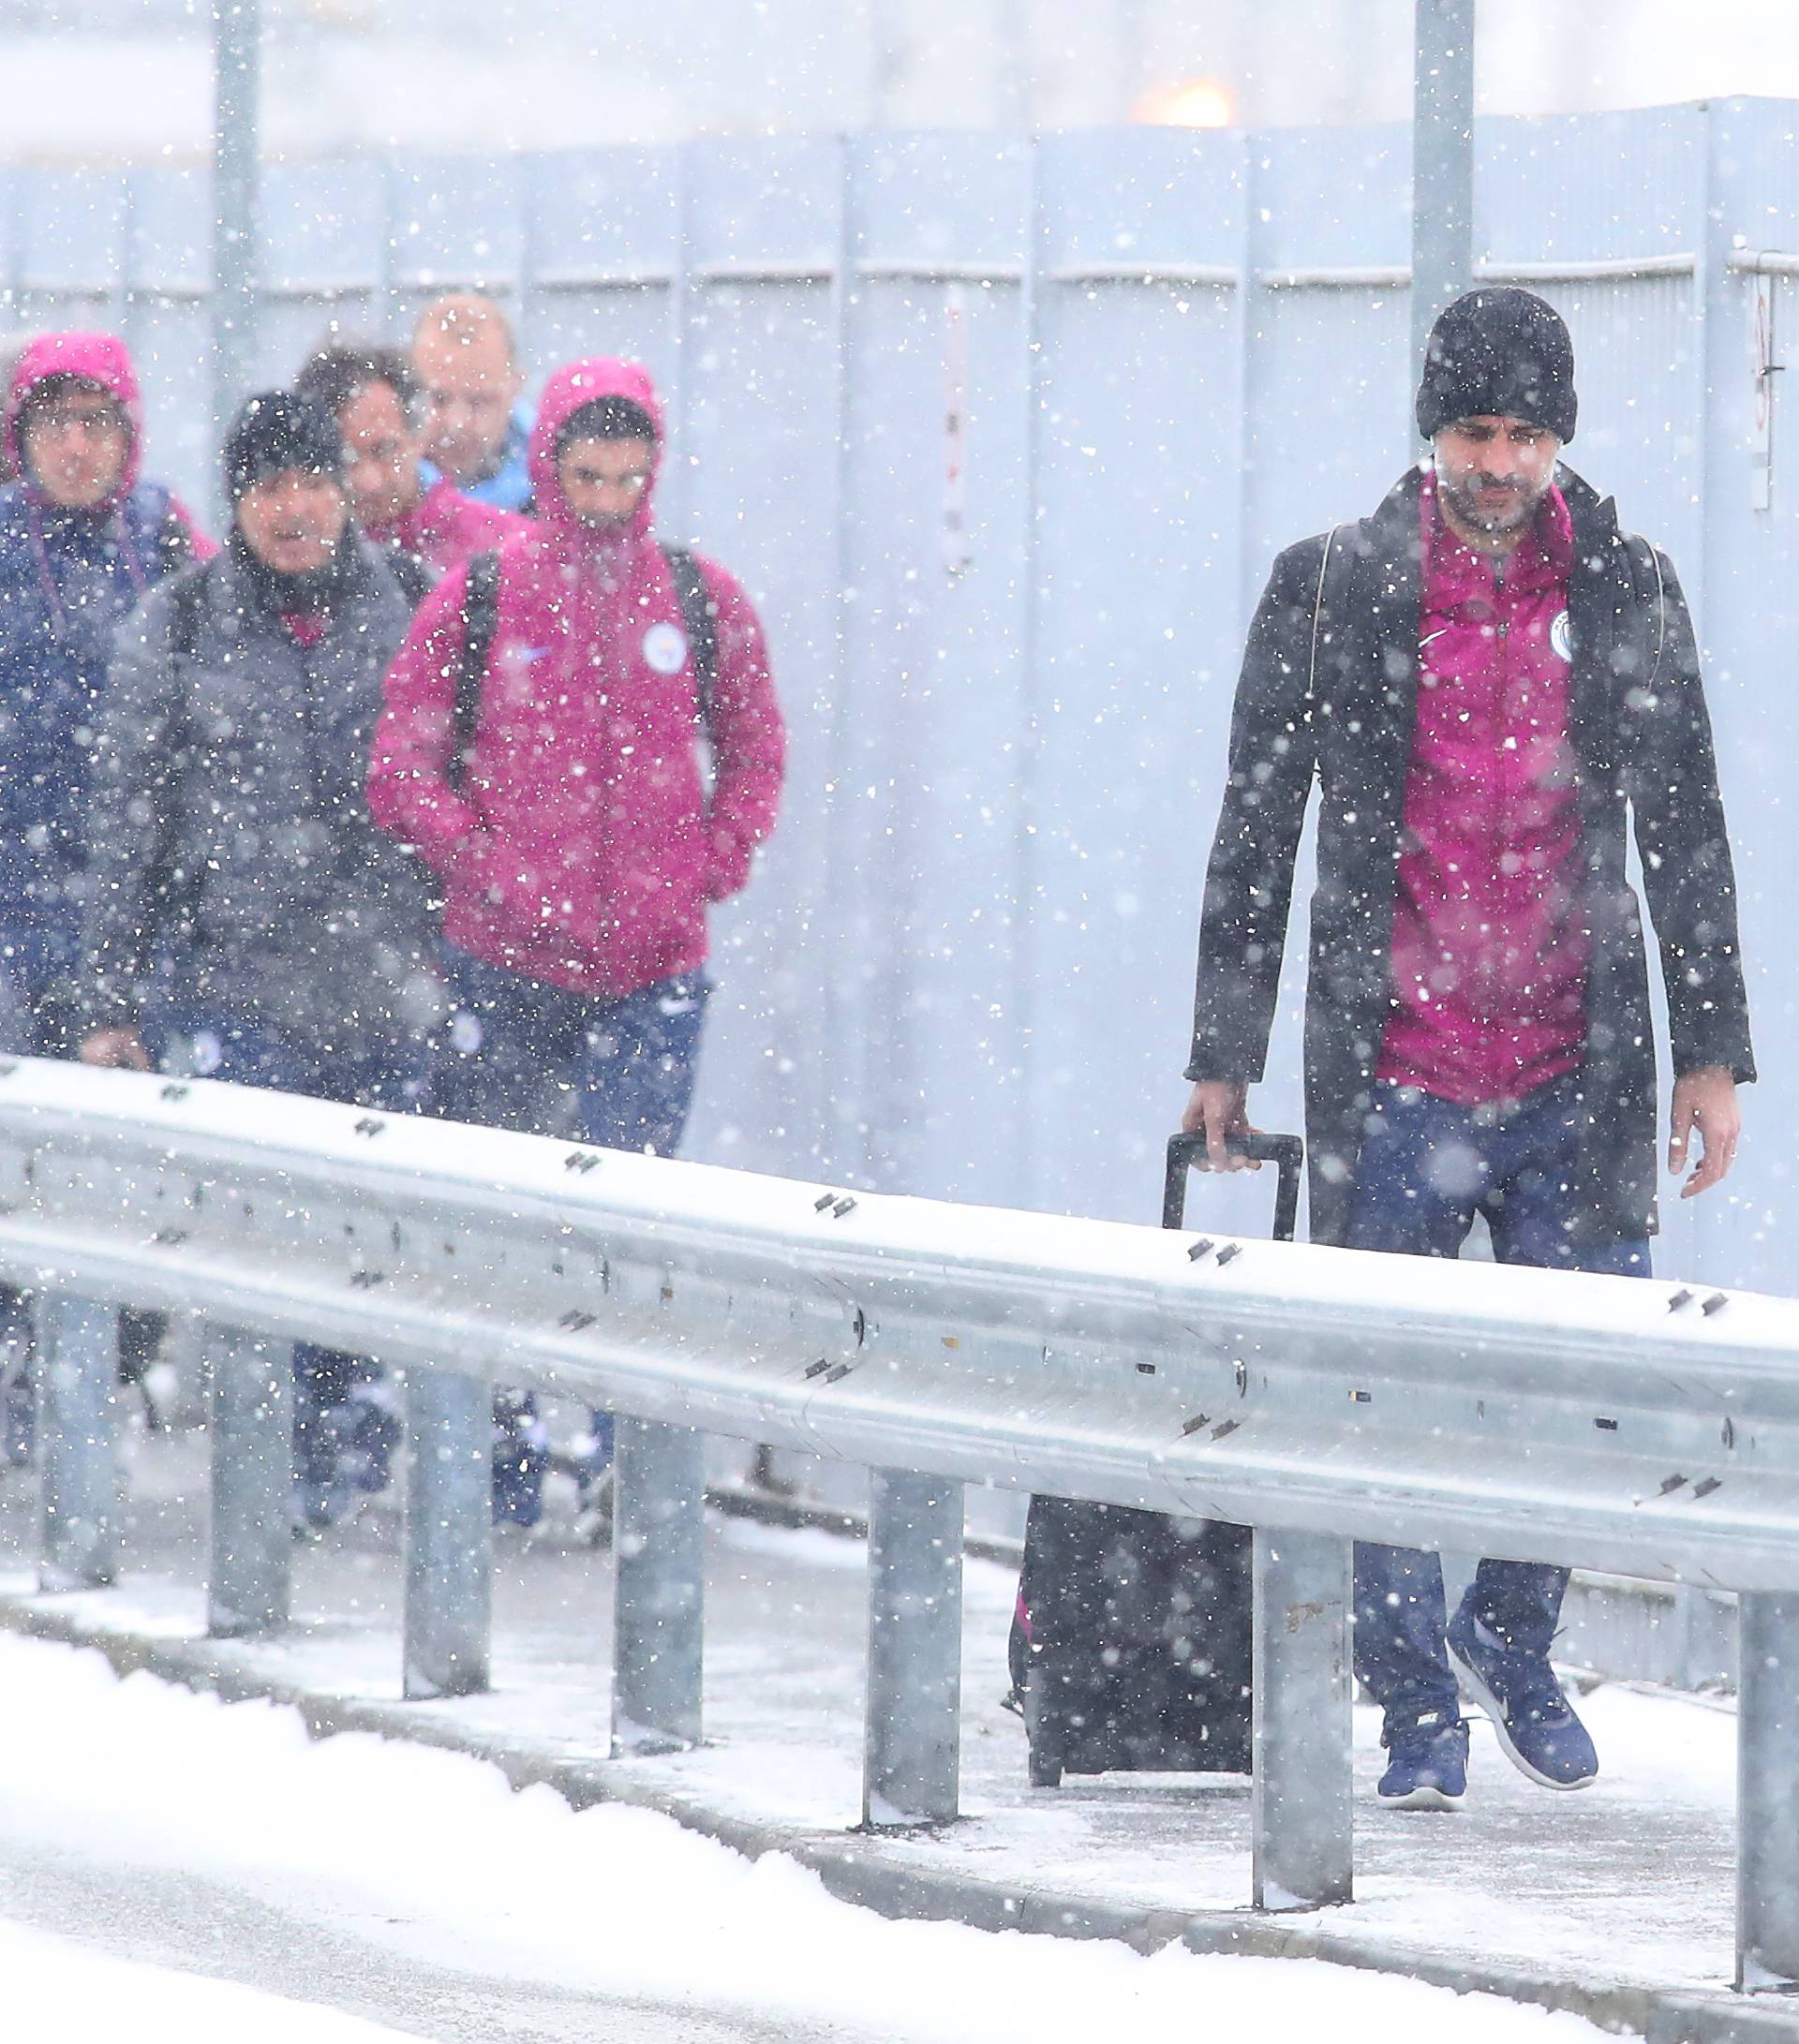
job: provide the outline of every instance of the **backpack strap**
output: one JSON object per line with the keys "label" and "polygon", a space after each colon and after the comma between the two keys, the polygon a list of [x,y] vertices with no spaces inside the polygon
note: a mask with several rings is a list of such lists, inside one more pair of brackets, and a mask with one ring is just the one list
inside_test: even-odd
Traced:
{"label": "backpack strap", "polygon": [[180,659],[192,659],[197,649],[201,615],[201,606],[207,572],[205,564],[186,569],[169,582],[169,643],[171,656]]}
{"label": "backpack strap", "polygon": [[659,542],[676,587],[694,670],[700,718],[709,736],[718,662],[717,610],[696,555],[688,548]]}
{"label": "backpack strap", "polygon": [[195,558],[190,530],[179,511],[171,504],[164,511],[156,532],[156,553],[159,564],[158,579],[178,575],[194,563]]}
{"label": "backpack strap", "polygon": [[411,610],[415,611],[436,585],[436,579],[428,565],[417,555],[397,546],[379,549],[384,565],[393,575]]}
{"label": "backpack strap", "polygon": [[453,792],[461,791],[479,720],[487,666],[497,630],[501,563],[497,549],[475,554],[468,561],[463,611],[464,641],[455,676],[453,740],[448,776]]}

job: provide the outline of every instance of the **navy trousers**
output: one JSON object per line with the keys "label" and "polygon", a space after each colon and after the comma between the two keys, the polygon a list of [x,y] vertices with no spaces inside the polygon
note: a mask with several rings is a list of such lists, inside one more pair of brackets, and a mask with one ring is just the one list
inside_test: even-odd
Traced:
{"label": "navy trousers", "polygon": [[[320,1528],[336,1518],[359,1493],[385,1489],[400,1430],[397,1404],[385,1373],[373,1360],[311,1343],[297,1343],[293,1353],[294,1412],[293,1446],[296,1497],[302,1518]],[[424,1059],[398,1052],[387,1059],[348,1059],[318,1044],[254,1021],[179,1011],[169,1016],[170,1040],[163,1062],[201,1076],[400,1113],[415,1112],[422,1091]]]}
{"label": "navy trousers", "polygon": [[[598,1000],[507,970],[445,946],[445,974],[453,1007],[431,1085],[435,1112],[475,1125],[562,1135],[595,1146],[671,1155],[677,1148],[691,1107],[710,983],[700,973],[663,981],[617,1000]],[[541,1517],[543,1477],[548,1462],[548,1439],[529,1394],[500,1392],[495,1400],[494,1505],[496,1518],[529,1526]],[[583,1485],[610,1466],[613,1450],[612,1415],[595,1412],[581,1458]]]}
{"label": "navy trousers", "polygon": [[[1443,1257],[1456,1257],[1478,1212],[1486,1217],[1498,1262],[1644,1278],[1652,1274],[1647,1241],[1583,1244],[1574,1239],[1569,1187],[1585,1121],[1575,1074],[1502,1107],[1463,1108],[1411,1088],[1379,1087],[1361,1153],[1346,1242],[1349,1248]],[[1456,1688],[1445,1648],[1445,1590],[1436,1553],[1360,1543],[1355,1557],[1355,1665],[1358,1677],[1395,1723],[1405,1724],[1426,1711],[1456,1710]],[[1568,1571],[1544,1565],[1483,1559],[1463,1606],[1503,1642],[1524,1653],[1546,1655],[1556,1628]]]}

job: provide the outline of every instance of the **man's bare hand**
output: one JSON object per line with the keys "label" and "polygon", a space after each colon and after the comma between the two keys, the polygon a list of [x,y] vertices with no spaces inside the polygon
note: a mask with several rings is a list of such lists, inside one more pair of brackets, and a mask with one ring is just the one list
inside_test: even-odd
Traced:
{"label": "man's bare hand", "polygon": [[1679,1076],[1673,1089],[1668,1163],[1669,1171],[1676,1176],[1686,1168],[1692,1133],[1697,1130],[1702,1147],[1701,1157],[1681,1189],[1681,1199],[1695,1197],[1721,1182],[1732,1168],[1742,1126],[1732,1075],[1727,1067],[1714,1065],[1696,1068]]}
{"label": "man's bare hand", "polygon": [[96,1031],[83,1041],[80,1049],[80,1060],[94,1066],[147,1072],[152,1069],[151,1059],[136,1030],[127,1027]]}
{"label": "man's bare hand", "polygon": [[1231,1154],[1227,1148],[1227,1138],[1253,1133],[1246,1115],[1247,1083],[1236,1081],[1202,1081],[1196,1084],[1182,1119],[1182,1133],[1205,1135],[1209,1169],[1223,1172],[1261,1168],[1258,1162]]}

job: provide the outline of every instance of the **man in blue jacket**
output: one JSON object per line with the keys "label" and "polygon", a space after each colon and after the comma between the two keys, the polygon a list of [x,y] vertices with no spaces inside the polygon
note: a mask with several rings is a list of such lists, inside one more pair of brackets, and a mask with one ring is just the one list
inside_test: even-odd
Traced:
{"label": "man in blue jacket", "polygon": [[[72,1055],[72,990],[86,890],[85,816],[95,712],[114,629],[141,596],[167,576],[214,551],[167,488],[140,481],[142,422],[139,386],[125,345],[109,334],[67,333],[38,335],[24,346],[13,365],[4,403],[4,464],[16,480],[0,486],[0,1054]],[[23,1461],[30,1451],[29,1325],[21,1294],[0,1287],[0,1460]],[[126,1313],[120,1327],[126,1371],[140,1374],[159,1323],[154,1316]]]}
{"label": "man in blue jacket", "polygon": [[420,316],[412,340],[413,365],[425,396],[426,487],[440,475],[478,502],[511,512],[529,512],[532,493],[528,460],[532,414],[522,403],[523,375],[511,325],[498,303],[478,293],[451,293],[435,300]]}

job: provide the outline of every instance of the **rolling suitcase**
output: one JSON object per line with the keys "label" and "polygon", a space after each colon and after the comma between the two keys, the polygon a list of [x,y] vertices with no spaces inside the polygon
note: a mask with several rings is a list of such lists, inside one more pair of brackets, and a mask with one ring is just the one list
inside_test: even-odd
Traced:
{"label": "rolling suitcase", "polygon": [[[1020,1583],[1009,1646],[1014,1705],[1025,1718],[1033,1785],[1056,1786],[1064,1774],[1120,1770],[1245,1772],[1251,1766],[1252,1600],[1251,1533],[1241,1526],[1038,1495],[1031,1503]],[[1232,1143],[1233,1151],[1278,1164],[1275,1237],[1294,1238],[1302,1146],[1297,1137],[1256,1134]],[[1187,1172],[1203,1166],[1204,1138],[1177,1135],[1169,1141],[1162,1224],[1182,1227]]]}

